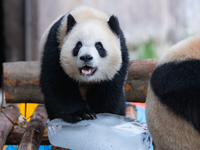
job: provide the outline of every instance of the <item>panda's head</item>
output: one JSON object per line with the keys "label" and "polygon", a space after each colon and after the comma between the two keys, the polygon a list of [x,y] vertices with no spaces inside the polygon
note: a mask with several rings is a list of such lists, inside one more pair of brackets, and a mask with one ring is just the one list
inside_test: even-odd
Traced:
{"label": "panda's head", "polygon": [[73,16],[69,14],[67,20],[67,33],[61,48],[60,61],[62,67],[68,76],[79,82],[99,82],[107,80],[111,80],[117,74],[121,67],[122,61],[122,56],[119,36],[120,32],[120,29],[118,21],[116,17],[112,16],[110,18],[108,21],[105,21],[97,19],[91,19],[87,20],[77,23]]}

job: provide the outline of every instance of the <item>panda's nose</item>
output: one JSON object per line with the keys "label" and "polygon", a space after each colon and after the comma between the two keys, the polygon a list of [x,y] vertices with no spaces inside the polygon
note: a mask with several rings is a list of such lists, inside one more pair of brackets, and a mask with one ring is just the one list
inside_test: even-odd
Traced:
{"label": "panda's nose", "polygon": [[90,55],[84,55],[80,57],[80,61],[81,60],[85,62],[88,62],[92,60],[94,58]]}

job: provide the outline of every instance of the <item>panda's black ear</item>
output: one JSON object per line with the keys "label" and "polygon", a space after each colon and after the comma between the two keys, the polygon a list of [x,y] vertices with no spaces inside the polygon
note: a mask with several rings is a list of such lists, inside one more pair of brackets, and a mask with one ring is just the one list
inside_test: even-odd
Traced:
{"label": "panda's black ear", "polygon": [[112,31],[118,36],[120,35],[120,28],[118,20],[118,18],[113,15],[112,15],[109,20],[108,23],[109,26]]}
{"label": "panda's black ear", "polygon": [[72,30],[76,23],[75,19],[74,18],[71,14],[69,14],[67,20],[67,29],[66,34],[67,34]]}

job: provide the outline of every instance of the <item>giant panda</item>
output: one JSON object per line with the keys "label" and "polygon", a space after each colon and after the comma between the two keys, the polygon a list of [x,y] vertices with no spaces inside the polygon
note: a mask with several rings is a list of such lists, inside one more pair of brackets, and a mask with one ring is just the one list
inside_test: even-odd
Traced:
{"label": "giant panda", "polygon": [[107,13],[85,6],[79,6],[56,20],[50,26],[45,32],[42,37],[40,45],[41,57],[41,63],[40,82],[41,90],[44,96],[46,109],[50,120],[55,118],[59,118],[67,122],[74,123],[84,120],[95,119],[97,113],[111,113],[121,115],[125,115],[125,102],[124,85],[126,81],[128,71],[129,59],[128,52],[124,36],[119,24],[117,17],[108,15]]}
{"label": "giant panda", "polygon": [[196,35],[186,39],[179,42],[173,46],[159,59],[156,67],[152,74],[150,79],[147,97],[146,102],[146,115],[148,128],[153,138],[155,144],[159,150],[195,150],[200,149],[200,36]]}

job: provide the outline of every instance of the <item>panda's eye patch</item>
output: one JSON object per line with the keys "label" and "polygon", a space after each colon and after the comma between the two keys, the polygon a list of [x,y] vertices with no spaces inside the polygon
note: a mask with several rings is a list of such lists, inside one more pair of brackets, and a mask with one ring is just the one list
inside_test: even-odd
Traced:
{"label": "panda's eye patch", "polygon": [[103,46],[101,42],[97,42],[96,41],[95,46],[98,52],[101,57],[105,57],[106,55],[106,51]]}
{"label": "panda's eye patch", "polygon": [[79,51],[82,46],[82,43],[79,41],[78,41],[74,49],[73,50],[73,56],[77,56]]}
{"label": "panda's eye patch", "polygon": [[82,47],[82,43],[79,41],[76,45],[77,46],[74,48],[79,49]]}
{"label": "panda's eye patch", "polygon": [[101,50],[103,47],[101,43],[102,42],[99,42],[95,43],[95,46],[97,50]]}

